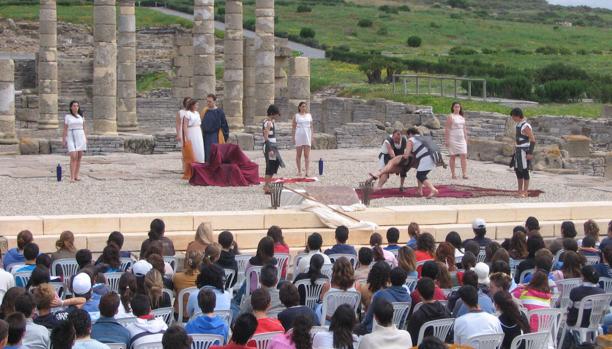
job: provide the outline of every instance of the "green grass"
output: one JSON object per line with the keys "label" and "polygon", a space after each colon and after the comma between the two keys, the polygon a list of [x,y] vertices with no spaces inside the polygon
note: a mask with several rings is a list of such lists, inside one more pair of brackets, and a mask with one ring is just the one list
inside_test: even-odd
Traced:
{"label": "green grass", "polygon": [[[192,22],[181,18],[160,13],[154,10],[148,8],[136,7],[136,20],[137,28],[168,26],[178,24],[186,28],[190,28],[193,26]],[[81,24],[92,26],[93,22],[93,9],[92,5],[75,5],[65,6],[57,5],[58,21]],[[26,20],[37,21],[39,13],[39,5],[0,5],[0,17],[7,18],[11,18],[15,20]]]}
{"label": "green grass", "polygon": [[154,72],[137,76],[137,91],[140,93],[162,88],[172,88],[172,83],[169,76],[167,72]]}
{"label": "green grass", "polygon": [[337,61],[323,60],[311,60],[311,91],[317,91],[328,86],[339,86],[347,84],[362,83],[366,80],[364,74],[358,71],[355,65]]}

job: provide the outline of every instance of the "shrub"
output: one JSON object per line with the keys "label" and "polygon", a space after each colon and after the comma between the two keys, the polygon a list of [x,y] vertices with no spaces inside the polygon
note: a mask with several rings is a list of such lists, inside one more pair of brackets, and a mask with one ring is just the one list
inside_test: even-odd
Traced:
{"label": "shrub", "polygon": [[553,47],[547,46],[543,46],[545,47],[540,47],[535,50],[536,53],[547,55],[555,55],[559,54],[559,49]]}
{"label": "shrub", "polygon": [[507,50],[508,54],[509,53],[521,55],[527,55],[532,53],[532,52],[525,50],[517,48],[512,48]]}
{"label": "shrub", "polygon": [[582,55],[587,55],[588,53],[588,51],[584,49],[580,49],[576,51],[577,54]]}
{"label": "shrub", "polygon": [[312,8],[307,5],[305,5],[301,4],[300,6],[299,4],[296,10],[297,13],[304,13],[311,12],[312,10]]}
{"label": "shrub", "polygon": [[559,49],[559,54],[562,55],[571,55],[572,53],[573,52],[569,49],[563,47]]}
{"label": "shrub", "polygon": [[486,48],[482,48],[481,51],[484,54],[494,54],[498,51],[492,49]]}
{"label": "shrub", "polygon": [[398,9],[399,11],[410,12],[411,10],[409,6],[405,5],[402,5],[398,7]]}
{"label": "shrub", "polygon": [[377,35],[379,35],[384,36],[388,34],[388,29],[386,27],[382,27],[377,31]]}
{"label": "shrub", "polygon": [[602,103],[608,103],[612,102],[612,82],[599,82],[601,83],[590,84],[589,87],[588,92],[591,97],[597,100]]}
{"label": "shrub", "polygon": [[255,31],[256,22],[254,18],[250,18],[245,20],[244,19],[243,27],[249,30]]}
{"label": "shrub", "polygon": [[334,48],[336,49],[343,52],[349,52],[350,50],[350,46],[345,44],[341,45]]}
{"label": "shrub", "polygon": [[361,27],[371,27],[373,24],[372,20],[368,19],[360,19],[358,22],[358,26]]}
{"label": "shrub", "polygon": [[380,56],[375,56],[369,58],[366,62],[359,65],[359,70],[365,73],[368,79],[368,83],[382,83],[382,70],[385,66],[384,58]]}
{"label": "shrub", "polygon": [[539,69],[535,73],[536,81],[540,83],[544,83],[549,81],[560,80],[589,80],[589,76],[586,71],[578,67],[568,65],[561,63],[553,63]]}
{"label": "shrub", "polygon": [[596,50],[592,50],[592,53],[595,54],[599,55],[603,54],[602,50],[594,49]]}
{"label": "shrub", "polygon": [[477,52],[476,50],[471,48],[467,48],[456,46],[454,46],[449,50],[449,54],[452,55],[471,55],[478,54],[478,50]]}
{"label": "shrub", "polygon": [[224,16],[225,14],[225,8],[223,7],[218,7],[217,10],[217,14],[220,16]]}
{"label": "shrub", "polygon": [[314,38],[316,34],[314,30],[311,28],[307,27],[303,27],[300,31],[299,36],[303,38]]}
{"label": "shrub", "polygon": [[467,0],[448,0],[447,3],[450,6],[454,8],[460,8],[464,9],[468,8],[469,4],[468,4]]}
{"label": "shrub", "polygon": [[549,81],[538,87],[536,91],[537,95],[543,100],[549,102],[556,102],[560,103],[577,102],[583,97],[586,91],[586,84],[584,81],[572,80],[557,80],[555,81]]}
{"label": "shrub", "polygon": [[457,13],[452,13],[448,16],[452,19],[460,19],[462,18],[461,14]]}
{"label": "shrub", "polygon": [[432,28],[437,28],[435,29],[441,28],[441,25],[438,24],[434,22],[430,22],[429,26]]}
{"label": "shrub", "polygon": [[422,39],[420,37],[416,36],[410,36],[407,40],[407,45],[410,47],[420,47],[422,43]]}
{"label": "shrub", "polygon": [[383,5],[378,7],[378,10],[386,13],[390,13],[395,14],[399,13],[399,12],[398,8],[387,5]]}

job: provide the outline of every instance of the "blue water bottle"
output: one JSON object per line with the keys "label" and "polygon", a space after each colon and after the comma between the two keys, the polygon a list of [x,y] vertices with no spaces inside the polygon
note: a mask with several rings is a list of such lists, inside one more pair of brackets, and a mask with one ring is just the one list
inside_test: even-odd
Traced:
{"label": "blue water bottle", "polygon": [[322,158],[320,158],[319,163],[319,175],[322,176],[323,172],[324,164]]}
{"label": "blue water bottle", "polygon": [[59,183],[62,179],[62,168],[60,164],[58,163],[57,167],[56,168],[56,174],[57,180]]}

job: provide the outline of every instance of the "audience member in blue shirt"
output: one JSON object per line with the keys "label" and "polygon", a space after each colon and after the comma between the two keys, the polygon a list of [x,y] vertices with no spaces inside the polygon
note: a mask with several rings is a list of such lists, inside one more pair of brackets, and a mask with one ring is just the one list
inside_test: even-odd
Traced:
{"label": "audience member in blue shirt", "polygon": [[612,245],[612,220],[610,220],[608,224],[607,237],[602,240],[599,246],[600,249],[603,253],[604,249],[609,245]]}
{"label": "audience member in blue shirt", "polygon": [[32,234],[29,230],[22,230],[17,236],[17,247],[15,248],[9,249],[3,257],[3,264],[5,270],[11,272],[8,268],[11,264],[21,263],[25,262],[25,258],[23,255],[23,248],[34,240]]}
{"label": "audience member in blue shirt", "polygon": [[[390,275],[391,286],[387,288],[384,288],[374,293],[369,307],[363,320],[355,332],[360,335],[370,333],[372,332],[372,328],[374,315],[373,316],[374,305],[378,300],[383,299],[392,303],[395,302],[411,302],[411,297],[409,291],[404,286],[407,276],[407,272],[397,266],[396,268],[392,269]],[[409,304],[408,309],[411,308]]]}
{"label": "audience member in blue shirt", "polygon": [[418,224],[419,223],[411,222],[408,227],[409,242],[408,240],[407,245],[408,246],[414,250],[415,248],[416,250],[416,244],[417,238],[420,233],[420,228]]}
{"label": "audience member in blue shirt", "polygon": [[81,272],[73,277],[72,282],[72,291],[75,297],[82,297],[86,299],[86,303],[82,307],[82,309],[88,312],[93,323],[100,317],[99,304],[101,296],[93,291],[92,286],[92,276],[86,272],[90,271],[86,269],[82,272]]}
{"label": "audience member in blue shirt", "polygon": [[384,248],[385,250],[390,251],[395,251],[399,250],[400,246],[398,244],[400,233],[398,229],[394,227],[388,229],[386,233],[386,237],[388,242],[388,246]]}
{"label": "audience member in blue shirt", "polygon": [[345,226],[338,226],[335,231],[335,237],[337,244],[323,252],[327,255],[336,254],[350,254],[357,255],[355,248],[351,245],[345,244],[349,236],[349,229]]}
{"label": "audience member in blue shirt", "polygon": [[[39,248],[37,244],[33,243],[28,243],[30,244],[25,245],[23,251],[23,255],[25,259],[25,265],[19,268],[14,272],[32,272],[36,266],[36,259],[39,253]],[[16,278],[16,286],[20,287],[24,287],[26,286],[23,281],[24,279],[20,278]]]}
{"label": "audience member in blue shirt", "polygon": [[608,245],[605,249],[602,250],[602,262],[598,263],[599,264],[594,265],[595,270],[597,271],[600,277],[612,277],[612,271],[610,268],[610,262],[612,259],[612,245]]}
{"label": "audience member in blue shirt", "polygon": [[188,334],[206,334],[221,335],[224,339],[224,343],[214,343],[217,345],[221,345],[228,342],[229,327],[225,320],[219,316],[214,314],[215,306],[216,308],[216,294],[211,288],[202,288],[198,293],[197,298],[199,307],[202,312],[202,314],[189,321],[185,327]]}
{"label": "audience member in blue shirt", "polygon": [[111,243],[104,248],[100,259],[96,263],[98,267],[99,272],[103,273],[120,272],[124,272],[121,268],[120,252],[118,248],[115,244]]}
{"label": "audience member in blue shirt", "polygon": [[[216,294],[216,303],[215,310],[230,310],[231,306],[231,294],[228,292],[224,292],[225,273],[222,268],[212,263],[206,255],[200,268],[200,272],[196,280],[196,286],[200,289],[205,287],[210,289]],[[199,292],[192,292],[189,297],[187,305],[187,316],[190,316],[199,309],[198,296]]]}
{"label": "audience member in blue shirt", "polygon": [[128,348],[130,343],[130,332],[113,317],[118,313],[120,298],[115,292],[104,295],[100,300],[99,306],[100,318],[93,324],[91,332],[91,338],[103,343],[124,343]]}
{"label": "audience member in blue shirt", "polygon": [[[475,287],[478,291],[478,303],[481,310],[491,314],[495,313],[495,307],[490,297],[485,294],[482,290],[478,288],[478,276],[475,271],[470,270],[466,271],[463,277],[463,285],[470,285]],[[455,318],[457,318],[468,313],[469,311],[468,307],[464,304],[460,297],[456,302],[453,309],[452,313]]]}

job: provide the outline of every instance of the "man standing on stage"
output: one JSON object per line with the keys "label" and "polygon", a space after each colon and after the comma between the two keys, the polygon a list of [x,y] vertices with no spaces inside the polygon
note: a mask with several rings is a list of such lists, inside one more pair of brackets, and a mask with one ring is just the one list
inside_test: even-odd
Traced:
{"label": "man standing on stage", "polygon": [[216,96],[210,93],[207,97],[207,107],[202,112],[202,121],[201,125],[204,142],[205,158],[205,162],[209,162],[210,152],[213,144],[221,144],[225,143],[229,136],[229,129],[224,111],[216,107]]}
{"label": "man standing on stage", "polygon": [[536,142],[531,125],[526,121],[522,111],[520,108],[513,108],[510,114],[514,122],[516,122],[515,147],[515,154],[511,166],[514,167],[517,178],[518,186],[518,197],[528,197],[529,181],[530,177],[529,172]]}

